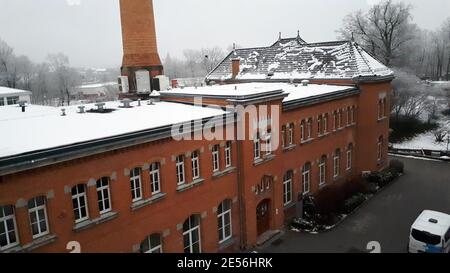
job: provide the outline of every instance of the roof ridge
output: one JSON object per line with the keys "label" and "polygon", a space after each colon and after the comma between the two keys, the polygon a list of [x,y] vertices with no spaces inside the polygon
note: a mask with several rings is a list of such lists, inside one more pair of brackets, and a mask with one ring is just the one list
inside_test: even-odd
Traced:
{"label": "roof ridge", "polygon": [[[354,47],[357,51],[361,58],[363,60],[369,71],[375,75],[375,72],[369,64],[365,57],[362,55],[358,44],[355,42],[351,42],[351,48],[353,48]],[[358,62],[356,60],[356,62],[358,66]],[[362,47],[361,50],[363,50]]]}

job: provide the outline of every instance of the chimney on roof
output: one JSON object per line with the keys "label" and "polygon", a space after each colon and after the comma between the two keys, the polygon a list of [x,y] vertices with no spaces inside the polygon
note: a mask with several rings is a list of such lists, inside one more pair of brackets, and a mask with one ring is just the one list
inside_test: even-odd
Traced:
{"label": "chimney on roof", "polygon": [[235,79],[239,73],[240,71],[240,58],[235,58],[233,59],[232,60],[232,78]]}
{"label": "chimney on roof", "polygon": [[281,41],[282,37],[282,32],[279,32],[279,41]]}

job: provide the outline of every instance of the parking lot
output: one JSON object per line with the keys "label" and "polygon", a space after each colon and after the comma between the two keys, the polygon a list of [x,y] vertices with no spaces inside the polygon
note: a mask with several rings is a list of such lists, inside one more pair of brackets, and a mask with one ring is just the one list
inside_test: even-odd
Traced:
{"label": "parking lot", "polygon": [[405,174],[368,201],[356,212],[331,231],[315,235],[288,231],[280,238],[267,244],[260,252],[267,252],[271,253],[286,252],[303,253],[307,252],[320,253],[328,252],[337,253],[360,252],[369,252],[366,248],[369,242],[376,241],[381,244],[381,252],[388,253],[406,253],[410,226],[423,209],[436,210],[450,214],[450,163],[446,162],[430,161],[406,158],[396,158],[405,163]]}

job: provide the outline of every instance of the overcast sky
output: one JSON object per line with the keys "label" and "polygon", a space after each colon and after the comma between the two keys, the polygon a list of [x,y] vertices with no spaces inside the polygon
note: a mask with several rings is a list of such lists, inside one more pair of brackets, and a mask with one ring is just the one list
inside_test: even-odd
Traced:
{"label": "overcast sky", "polygon": [[[366,8],[379,0],[154,0],[155,13],[157,26],[158,44],[161,57],[165,57],[168,52],[175,56],[181,56],[183,49],[219,46],[226,48],[234,42],[245,47],[266,46],[278,38],[278,32],[282,32],[284,37],[295,36],[299,29],[302,36],[308,42],[335,40],[337,36],[335,30],[341,26],[343,17],[350,12]],[[120,19],[118,0],[0,0],[0,37],[13,47],[17,53],[29,56],[33,61],[40,62],[50,53],[62,52],[69,56],[72,65],[86,67],[120,67],[122,53]],[[414,6],[413,14],[415,22],[422,28],[433,30],[440,26],[445,19],[450,16],[450,0],[404,0]]]}

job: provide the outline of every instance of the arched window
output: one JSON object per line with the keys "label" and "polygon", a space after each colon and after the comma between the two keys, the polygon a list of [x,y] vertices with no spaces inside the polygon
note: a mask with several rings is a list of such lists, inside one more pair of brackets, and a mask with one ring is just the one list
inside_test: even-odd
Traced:
{"label": "arched window", "polygon": [[192,215],[184,222],[183,227],[184,249],[185,254],[186,253],[201,253],[201,243],[200,220],[200,216],[198,215]]}
{"label": "arched window", "polygon": [[377,151],[377,160],[380,161],[382,160],[383,156],[383,152],[384,140],[383,136],[381,136],[378,138]]}
{"label": "arched window", "polygon": [[219,243],[221,243],[231,238],[232,236],[232,219],[231,215],[232,211],[232,201],[227,199],[220,204],[217,211],[218,223],[218,227]]}
{"label": "arched window", "polygon": [[294,141],[294,127],[295,127],[294,123],[292,123],[288,125],[288,129],[287,140],[288,145],[293,145]]}
{"label": "arched window", "polygon": [[328,132],[328,113],[325,113],[323,119],[323,132],[326,133]]}
{"label": "arched window", "polygon": [[281,135],[282,146],[283,148],[286,147],[287,140],[286,131],[287,133],[286,128],[286,127],[287,126],[283,125],[281,130],[282,136]]}
{"label": "arched window", "polygon": [[306,121],[302,120],[300,126],[300,138],[301,142],[304,142],[306,140],[305,135],[306,137],[305,130],[305,122]]}
{"label": "arched window", "polygon": [[326,184],[326,167],[327,157],[328,156],[324,155],[320,158],[319,167],[319,185],[323,185]]}
{"label": "arched window", "polygon": [[311,173],[311,164],[312,163],[308,162],[303,166],[302,173],[303,194],[309,193],[310,189]]}
{"label": "arched window", "polygon": [[134,169],[130,171],[130,179],[131,189],[132,201],[134,202],[138,201],[142,199],[142,185],[141,180],[142,182],[141,173],[142,173],[141,168],[134,168]]}
{"label": "arched window", "polygon": [[33,239],[35,239],[46,235],[49,233],[48,222],[47,212],[46,205],[46,197],[42,196],[39,196],[28,201],[28,210]]}
{"label": "arched window", "polygon": [[292,191],[293,177],[293,173],[292,171],[288,171],[284,176],[283,181],[283,202],[285,206],[291,203],[292,201]]}
{"label": "arched window", "polygon": [[201,178],[200,177],[200,161],[199,157],[200,153],[199,151],[193,151],[191,157],[192,177],[193,180]]}
{"label": "arched window", "polygon": [[333,177],[336,178],[340,175],[340,161],[341,153],[340,149],[336,149],[335,154],[334,152],[333,163]]}
{"label": "arched window", "polygon": [[312,138],[312,127],[313,121],[311,117],[309,120],[308,118],[307,127],[307,138],[308,140]]}
{"label": "arched window", "polygon": [[317,128],[318,134],[319,136],[323,134],[323,122],[322,115],[319,115],[317,121]]}
{"label": "arched window", "polygon": [[155,233],[145,238],[145,240],[141,242],[140,249],[141,253],[162,253],[162,242],[161,235],[157,233]]}
{"label": "arched window", "polygon": [[333,130],[336,131],[338,129],[339,123],[338,113],[339,112],[335,111],[333,113]]}
{"label": "arched window", "polygon": [[111,206],[110,185],[110,179],[107,177],[103,177],[96,181],[97,191],[97,193],[99,210],[100,214],[103,214],[108,212],[111,211]]}
{"label": "arched window", "polygon": [[353,145],[351,142],[348,146],[347,151],[347,158],[346,169],[349,170],[352,168],[352,164],[353,160],[352,161],[353,151]]}
{"label": "arched window", "polygon": [[74,213],[75,223],[78,223],[88,219],[88,208],[86,191],[86,187],[83,183],[78,185],[74,186],[71,191],[72,195],[72,199],[73,209]]}

